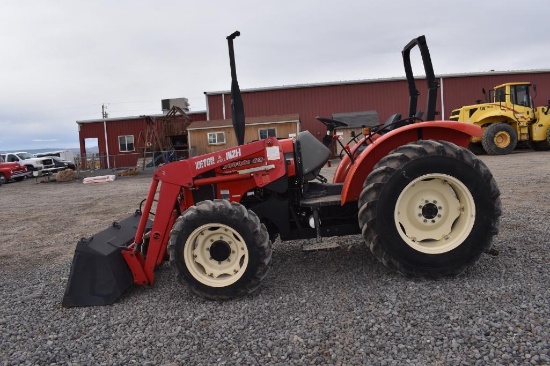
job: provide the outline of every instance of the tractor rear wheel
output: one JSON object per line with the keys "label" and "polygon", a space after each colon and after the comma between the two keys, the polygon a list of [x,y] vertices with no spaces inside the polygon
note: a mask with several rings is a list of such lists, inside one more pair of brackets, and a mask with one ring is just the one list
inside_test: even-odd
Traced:
{"label": "tractor rear wheel", "polygon": [[489,251],[493,237],[498,231],[501,208],[498,186],[487,168],[472,152],[445,141],[422,140],[399,147],[380,160],[366,180],[359,201],[359,222],[365,241],[369,244],[371,252],[386,266],[408,276],[437,278],[457,275],[475,262],[483,252]]}
{"label": "tractor rear wheel", "polygon": [[482,138],[482,145],[486,152],[491,155],[503,155],[510,154],[515,148],[517,144],[517,136],[513,127],[506,123],[500,122],[502,123],[495,123],[490,125],[484,130]]}
{"label": "tractor rear wheel", "polygon": [[266,227],[260,221],[256,214],[238,203],[225,200],[201,201],[186,210],[176,221],[171,232],[168,248],[171,264],[179,281],[189,286],[193,292],[210,300],[228,300],[244,296],[255,291],[267,273],[271,263],[272,247]]}

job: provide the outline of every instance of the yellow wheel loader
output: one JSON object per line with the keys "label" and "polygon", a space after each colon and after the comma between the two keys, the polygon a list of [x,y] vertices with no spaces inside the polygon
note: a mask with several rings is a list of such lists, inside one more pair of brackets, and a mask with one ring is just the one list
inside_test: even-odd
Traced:
{"label": "yellow wheel loader", "polygon": [[[506,83],[495,87],[490,93],[489,102],[466,106],[453,110],[449,120],[474,124],[483,128],[483,135],[479,137],[472,137],[469,149],[477,153],[487,153],[493,155],[503,155],[511,153],[519,142],[525,142],[535,150],[550,150],[550,100],[546,106],[534,107],[533,101],[530,95],[531,82],[516,82],[512,83]],[[537,87],[533,86],[534,91]]]}

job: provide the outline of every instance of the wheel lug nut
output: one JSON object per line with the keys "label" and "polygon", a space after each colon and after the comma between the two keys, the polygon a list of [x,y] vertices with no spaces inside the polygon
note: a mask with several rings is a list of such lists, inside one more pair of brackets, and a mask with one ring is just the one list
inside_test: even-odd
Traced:
{"label": "wheel lug nut", "polygon": [[437,217],[440,218],[443,216],[440,214],[438,214]]}
{"label": "wheel lug nut", "polygon": [[423,215],[420,213],[418,213],[418,217],[421,217]]}
{"label": "wheel lug nut", "polygon": [[442,208],[442,206],[438,206],[438,209],[441,210]]}
{"label": "wheel lug nut", "polygon": [[423,222],[426,223],[427,221],[427,219],[424,219]]}
{"label": "wheel lug nut", "polygon": [[434,199],[433,204],[437,204],[437,201],[435,200]]}

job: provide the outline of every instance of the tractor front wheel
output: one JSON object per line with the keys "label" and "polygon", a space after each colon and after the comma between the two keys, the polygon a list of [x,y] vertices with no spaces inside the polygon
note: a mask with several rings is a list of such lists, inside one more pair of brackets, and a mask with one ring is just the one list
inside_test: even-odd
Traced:
{"label": "tractor front wheel", "polygon": [[259,220],[256,214],[237,203],[224,200],[203,201],[187,209],[176,221],[171,232],[168,248],[171,264],[179,281],[189,286],[193,292],[210,300],[228,300],[244,296],[255,291],[267,273],[271,263],[272,248],[267,229]]}
{"label": "tractor front wheel", "polygon": [[484,130],[482,138],[482,145],[486,152],[491,155],[503,155],[510,154],[515,148],[517,144],[517,136],[513,127],[506,123],[500,122],[502,123],[495,123],[490,125]]}
{"label": "tractor front wheel", "polygon": [[472,153],[449,142],[422,140],[399,147],[380,160],[366,180],[359,201],[359,222],[364,239],[369,245],[372,253],[386,266],[408,276],[437,278],[457,275],[477,260],[482,253],[490,249],[493,236],[498,232],[499,220],[501,212],[499,194],[495,181],[486,166]]}

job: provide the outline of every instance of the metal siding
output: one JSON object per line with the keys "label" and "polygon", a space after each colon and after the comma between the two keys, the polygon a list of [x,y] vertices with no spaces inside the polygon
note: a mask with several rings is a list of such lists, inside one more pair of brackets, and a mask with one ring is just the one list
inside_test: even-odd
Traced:
{"label": "metal siding", "polygon": [[[146,126],[144,118],[138,118],[128,120],[106,121],[107,129],[110,163],[111,167],[135,166],[137,162],[137,158],[136,153],[139,153],[137,146],[140,131],[145,131]],[[84,144],[84,139],[89,138],[98,138],[98,147],[100,155],[106,155],[104,127],[103,122],[81,124],[79,135],[82,147]],[[124,135],[134,135],[134,141],[135,151],[126,153],[119,151],[118,137]],[[81,154],[85,154],[81,147]],[[113,155],[119,155],[114,158]]]}
{"label": "metal siding", "polygon": [[[326,130],[323,124],[315,120],[316,116],[332,117],[333,114],[373,110],[377,111],[381,122],[394,113],[401,113],[404,118],[408,112],[409,95],[406,80],[383,80],[379,82],[371,81],[362,83],[338,84],[259,90],[242,92],[246,117],[257,117],[287,114],[299,114],[301,122],[301,130],[308,130],[320,139]],[[445,116],[436,115],[436,119],[448,119],[452,110],[461,106],[475,104],[476,100],[483,99],[481,88],[485,88],[487,92],[497,85],[508,82],[520,82],[527,81],[537,85],[539,97],[535,101],[535,105],[544,105],[550,97],[550,72],[524,72],[507,74],[458,76],[443,76],[443,91],[445,106]],[[146,126],[143,118],[107,121],[110,155],[118,155],[118,135],[134,135],[137,151],[140,131],[145,131]],[[225,105],[225,118],[231,118],[230,101],[230,94],[206,95],[209,108],[209,120],[223,119]],[[100,154],[106,154],[103,122],[81,123],[79,135],[82,148],[85,138],[97,138]],[[420,92],[417,110],[426,111],[426,79],[417,79],[417,88]],[[206,113],[190,114],[192,121],[206,120]],[[124,166],[135,165],[129,160],[117,160],[118,167],[124,162]],[[441,112],[440,90],[438,92],[437,111]]]}
{"label": "metal siding", "polygon": [[[208,114],[209,112],[208,120],[215,120],[224,119],[222,105],[222,95],[207,95],[208,103],[207,101],[208,109]],[[230,113],[229,115],[228,113],[226,118],[230,118]],[[227,94],[224,95],[227,97]]]}
{"label": "metal siding", "polygon": [[[409,99],[407,80],[384,80],[379,82],[372,81],[361,83],[297,87],[247,91],[242,91],[246,117],[252,117],[292,113],[300,114],[302,130],[308,130],[320,139],[325,132],[325,126],[315,120],[316,116],[330,117],[335,113],[343,113],[370,110],[377,110],[381,122],[394,113],[401,113],[403,118],[407,116]],[[452,109],[465,105],[475,104],[476,99],[482,99],[481,87],[488,91],[495,85],[513,81],[529,81],[537,85],[538,92],[545,97],[535,100],[535,105],[543,105],[550,96],[550,72],[534,72],[499,75],[443,76],[443,87],[445,110],[442,116],[441,90],[438,90],[436,109],[436,120],[448,119]],[[207,95],[211,120],[223,118],[222,94]],[[418,100],[417,111],[426,111],[426,101],[427,87],[425,78],[417,78],[416,86],[420,93]],[[230,94],[224,94],[226,118],[230,118]]]}
{"label": "metal siding", "polygon": [[203,121],[207,119],[206,116],[206,112],[202,112],[198,113],[193,113],[188,115],[188,116],[192,122],[197,121]]}
{"label": "metal siding", "polygon": [[[408,112],[408,92],[406,80],[393,80],[392,81],[309,87],[246,92],[242,92],[246,117],[253,117],[292,113],[299,113],[302,125],[302,130],[308,130],[316,136],[321,139],[326,130],[323,124],[315,120],[316,116],[330,117],[336,113],[357,112],[367,110],[377,110],[382,123],[388,117],[395,113],[401,113],[404,118]],[[425,93],[425,80],[419,79],[416,84],[421,93],[419,97],[418,110],[425,111],[426,102]],[[219,114],[212,113],[213,110],[221,111],[222,106],[221,95],[209,95],[209,106],[211,106],[211,117]],[[226,119],[231,116],[230,107],[230,95],[225,94]]]}

